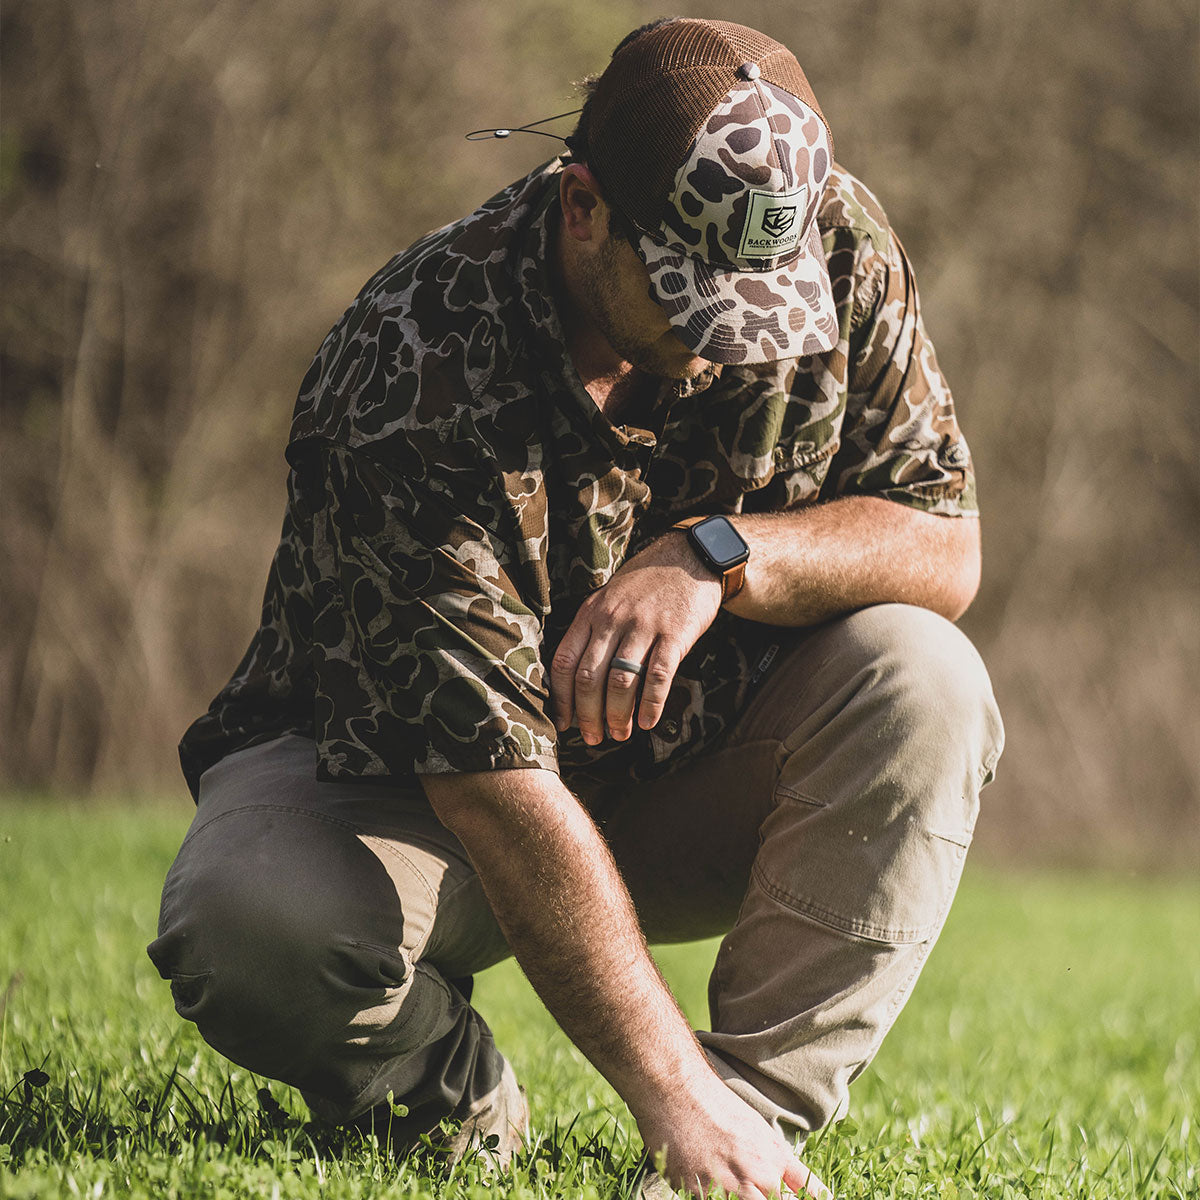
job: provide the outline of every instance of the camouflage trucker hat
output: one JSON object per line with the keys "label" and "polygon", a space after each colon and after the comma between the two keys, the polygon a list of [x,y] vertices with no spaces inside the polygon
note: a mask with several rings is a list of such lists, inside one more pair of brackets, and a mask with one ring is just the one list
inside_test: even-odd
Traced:
{"label": "camouflage trucker hat", "polygon": [[679,18],[652,27],[622,44],[595,85],[585,110],[587,159],[612,205],[637,228],[636,249],[649,270],[653,292],[679,337],[700,356],[719,363],[754,363],[826,352],[836,343],[838,332],[829,278],[815,218],[832,162],[832,138],[804,73],[788,48],[754,30],[729,22]]}

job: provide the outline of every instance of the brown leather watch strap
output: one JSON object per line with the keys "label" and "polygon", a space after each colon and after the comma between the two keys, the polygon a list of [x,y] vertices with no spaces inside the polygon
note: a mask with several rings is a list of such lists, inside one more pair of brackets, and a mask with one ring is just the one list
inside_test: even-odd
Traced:
{"label": "brown leather watch strap", "polygon": [[[746,563],[744,562],[728,569],[721,575],[722,591],[721,603],[723,604],[741,591],[745,582]],[[694,525],[708,518],[708,514],[686,518],[674,524],[671,528],[685,531]]]}
{"label": "brown leather watch strap", "polygon": [[744,586],[747,562],[742,562],[728,569],[722,576],[722,604],[738,594]]}

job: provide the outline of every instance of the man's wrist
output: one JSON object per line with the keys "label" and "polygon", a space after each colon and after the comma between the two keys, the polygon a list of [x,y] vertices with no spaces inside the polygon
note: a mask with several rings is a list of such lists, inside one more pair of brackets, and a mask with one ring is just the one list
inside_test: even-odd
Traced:
{"label": "man's wrist", "polygon": [[721,1095],[726,1086],[713,1069],[698,1042],[692,1042],[696,1053],[677,1057],[673,1065],[658,1057],[652,1070],[644,1069],[618,1090],[638,1123],[646,1116],[677,1121],[681,1115],[692,1111],[704,1111],[713,1095]]}
{"label": "man's wrist", "polygon": [[721,604],[726,603],[741,591],[745,583],[745,573],[750,551],[749,545],[738,531],[729,517],[721,513],[707,516],[687,518],[675,524],[674,529],[684,531],[691,551],[704,567],[720,580],[722,587]]}

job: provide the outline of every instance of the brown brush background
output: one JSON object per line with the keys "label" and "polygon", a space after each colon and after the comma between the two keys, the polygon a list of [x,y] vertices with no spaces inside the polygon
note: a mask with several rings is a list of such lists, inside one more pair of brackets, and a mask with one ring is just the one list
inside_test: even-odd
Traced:
{"label": "brown brush background", "polygon": [[[282,510],[283,443],[296,386],[323,335],[376,266],[427,229],[451,221],[557,150],[543,137],[469,145],[461,134],[480,125],[516,124],[576,106],[572,82],[602,67],[622,34],[659,13],[647,4],[455,0],[4,0],[0,38],[0,268],[3,280],[0,658],[0,785],[10,792],[165,796],[183,804],[173,744],[229,674],[251,634]],[[977,460],[985,515],[985,587],[964,623],[991,665],[1010,740],[979,830],[985,854],[1014,861],[1185,868],[1200,861],[1198,359],[1198,21],[1194,0],[996,0],[784,5],[715,3],[694,13],[754,24],[794,48],[834,129],[839,159],[879,194],[918,269],[925,312]]]}

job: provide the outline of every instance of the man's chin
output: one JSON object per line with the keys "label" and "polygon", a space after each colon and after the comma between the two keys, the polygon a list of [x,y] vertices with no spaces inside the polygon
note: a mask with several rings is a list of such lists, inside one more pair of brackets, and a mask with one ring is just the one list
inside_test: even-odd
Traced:
{"label": "man's chin", "polygon": [[687,381],[695,379],[710,369],[713,364],[708,360],[697,356],[674,335],[670,334],[661,339],[654,349],[654,366],[646,368],[663,378],[679,381]]}

